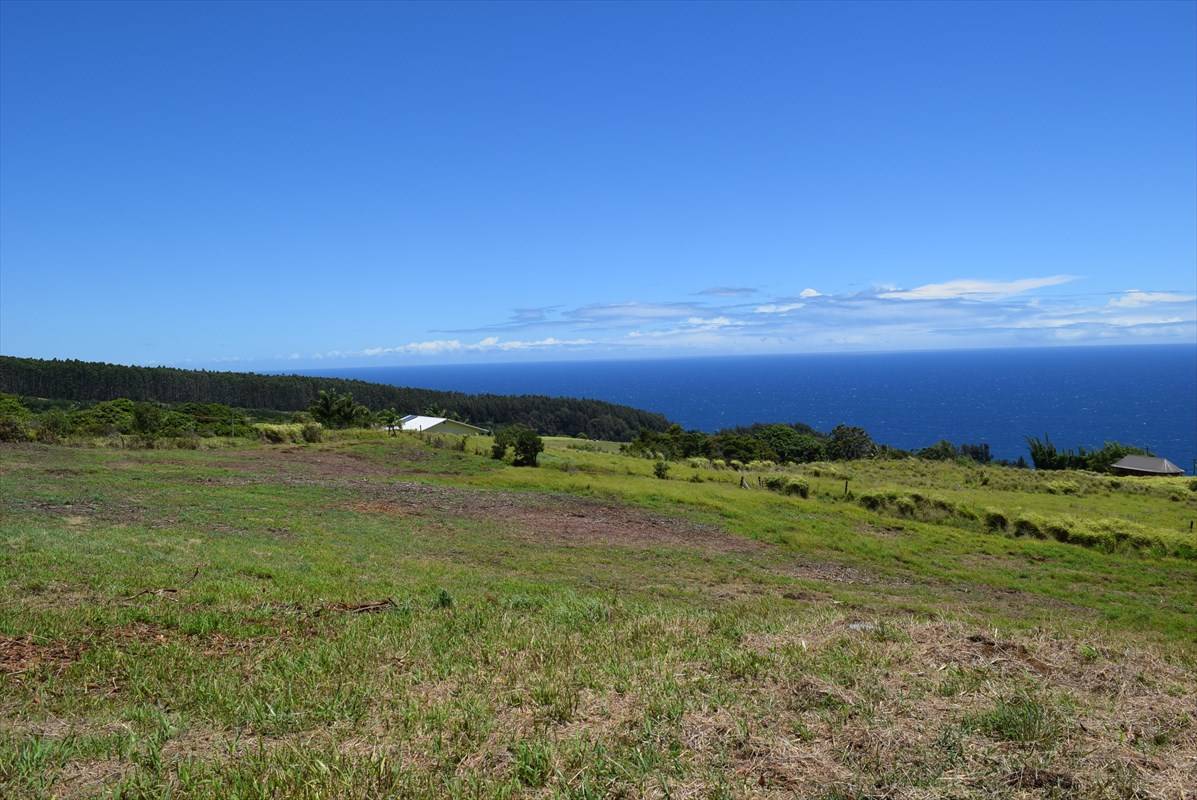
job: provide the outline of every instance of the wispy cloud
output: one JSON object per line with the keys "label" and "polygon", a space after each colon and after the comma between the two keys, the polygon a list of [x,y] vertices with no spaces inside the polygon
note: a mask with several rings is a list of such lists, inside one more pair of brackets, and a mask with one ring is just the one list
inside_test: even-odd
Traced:
{"label": "wispy cloud", "polygon": [[806,303],[798,302],[791,302],[787,303],[774,303],[759,305],[754,308],[754,312],[758,314],[784,314],[804,307]]}
{"label": "wispy cloud", "polygon": [[758,293],[756,289],[749,287],[734,287],[718,286],[705,289],[695,293],[701,295],[725,297],[746,296]]}
{"label": "wispy cloud", "polygon": [[[712,293],[706,301],[633,301],[515,309],[507,320],[478,338],[430,337],[396,345],[322,353],[316,358],[373,360],[383,356],[452,358],[485,353],[563,353],[588,354],[709,352],[714,353],[788,352],[822,350],[924,348],[962,346],[1010,346],[1092,342],[1197,341],[1197,296],[1176,291],[1128,289],[1115,295],[1039,292],[1077,279],[1065,274],[1005,281],[959,279],[907,289],[889,286],[836,294],[807,287],[792,295],[765,296],[755,303]],[[517,326],[538,329],[537,334],[506,338],[496,331]]]}
{"label": "wispy cloud", "polygon": [[367,357],[371,358],[387,355],[441,355],[446,354],[493,351],[500,352],[520,351],[555,348],[574,348],[597,344],[593,340],[584,338],[564,339],[549,337],[537,340],[504,340],[492,335],[476,342],[464,342],[458,339],[443,339],[418,341],[392,346],[377,346],[354,351],[332,351],[314,355],[318,359],[336,358]]}
{"label": "wispy cloud", "polygon": [[1197,296],[1172,292],[1154,291],[1144,291],[1137,289],[1129,289],[1122,296],[1110,299],[1108,306],[1119,308],[1136,308],[1156,304],[1189,303],[1197,302]]}
{"label": "wispy cloud", "polygon": [[593,304],[584,306],[565,312],[564,317],[578,322],[595,323],[616,323],[633,321],[679,319],[701,313],[704,307],[696,304],[680,302],[670,303],[652,303],[627,302],[610,304]]}
{"label": "wispy cloud", "polygon": [[912,300],[934,300],[957,299],[988,300],[1013,296],[1037,289],[1066,283],[1076,280],[1076,276],[1062,275],[1055,275],[1038,278],[1028,278],[1011,281],[999,281],[968,279],[959,279],[942,283],[927,284],[908,290],[892,290],[880,292],[877,296],[887,299]]}

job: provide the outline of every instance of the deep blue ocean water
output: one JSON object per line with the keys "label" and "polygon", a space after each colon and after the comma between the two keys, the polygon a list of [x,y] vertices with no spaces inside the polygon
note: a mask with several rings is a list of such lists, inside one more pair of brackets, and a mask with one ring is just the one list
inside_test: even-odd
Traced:
{"label": "deep blue ocean water", "polygon": [[825,431],[842,422],[864,427],[879,441],[903,448],[919,448],[945,438],[954,442],[988,443],[996,457],[1013,459],[1026,454],[1025,436],[1049,434],[1058,447],[1095,447],[1110,439],[1139,445],[1172,460],[1192,475],[1197,451],[1197,345],[1174,345],[860,354],[711,357],[656,360],[378,367],[307,372],[393,384],[470,392],[527,393],[596,398],[660,412],[684,426],[708,431],[753,422],[804,422]]}

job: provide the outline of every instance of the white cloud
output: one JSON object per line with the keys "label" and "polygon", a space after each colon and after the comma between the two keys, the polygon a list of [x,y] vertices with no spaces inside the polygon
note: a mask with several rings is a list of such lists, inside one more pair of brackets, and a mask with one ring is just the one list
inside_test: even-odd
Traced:
{"label": "white cloud", "polygon": [[881,292],[878,296],[887,299],[912,300],[938,300],[955,299],[988,300],[1004,298],[1040,288],[1062,284],[1075,280],[1075,276],[1057,275],[1039,278],[1029,278],[1010,281],[993,281],[970,279],[959,279],[942,283],[923,285],[910,290],[893,290]]}
{"label": "white cloud", "polygon": [[805,307],[803,303],[785,303],[783,304],[766,304],[758,306],[754,309],[755,313],[762,314],[782,314]]}
{"label": "white cloud", "polygon": [[491,336],[482,339],[475,343],[466,343],[456,339],[413,342],[391,347],[373,347],[354,352],[333,351],[316,357],[332,358],[358,356],[374,357],[392,354],[415,355],[436,355],[448,353],[492,351],[511,351],[558,347],[573,347],[597,344],[593,340],[580,338],[576,339],[561,339],[550,337],[538,340],[500,340],[499,337]]}
{"label": "white cloud", "polygon": [[1197,296],[1168,292],[1154,292],[1131,289],[1120,297],[1111,299],[1108,303],[1109,306],[1119,308],[1132,308],[1159,303],[1192,303],[1197,301]]}
{"label": "white cloud", "polygon": [[802,298],[810,298],[823,296],[822,293],[812,288],[805,288],[800,292],[799,296]]}
{"label": "white cloud", "polygon": [[575,347],[597,344],[592,340],[583,338],[571,339],[558,339],[554,337],[548,337],[540,340],[530,341],[510,340],[502,342],[495,342],[479,349],[486,349],[493,347],[503,351],[522,350],[556,347]]}
{"label": "white cloud", "polygon": [[707,318],[692,316],[687,319],[688,325],[710,328],[717,328],[742,325],[743,323],[734,320],[726,316],[722,316]]}

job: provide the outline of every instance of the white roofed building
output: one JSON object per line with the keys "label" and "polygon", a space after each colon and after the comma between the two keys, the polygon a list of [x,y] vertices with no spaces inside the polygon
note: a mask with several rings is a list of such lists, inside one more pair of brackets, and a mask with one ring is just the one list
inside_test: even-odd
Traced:
{"label": "white roofed building", "polygon": [[409,432],[436,433],[458,435],[483,435],[489,433],[486,429],[466,423],[446,418],[420,415],[406,415],[400,419],[400,429]]}

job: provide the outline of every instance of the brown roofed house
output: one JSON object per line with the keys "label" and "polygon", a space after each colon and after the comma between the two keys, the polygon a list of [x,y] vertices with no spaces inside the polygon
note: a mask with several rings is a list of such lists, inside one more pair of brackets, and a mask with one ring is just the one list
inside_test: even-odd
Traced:
{"label": "brown roofed house", "polygon": [[1184,471],[1168,460],[1164,458],[1134,455],[1128,455],[1112,465],[1110,469],[1114,474],[1123,475],[1154,476],[1172,476],[1183,475]]}

